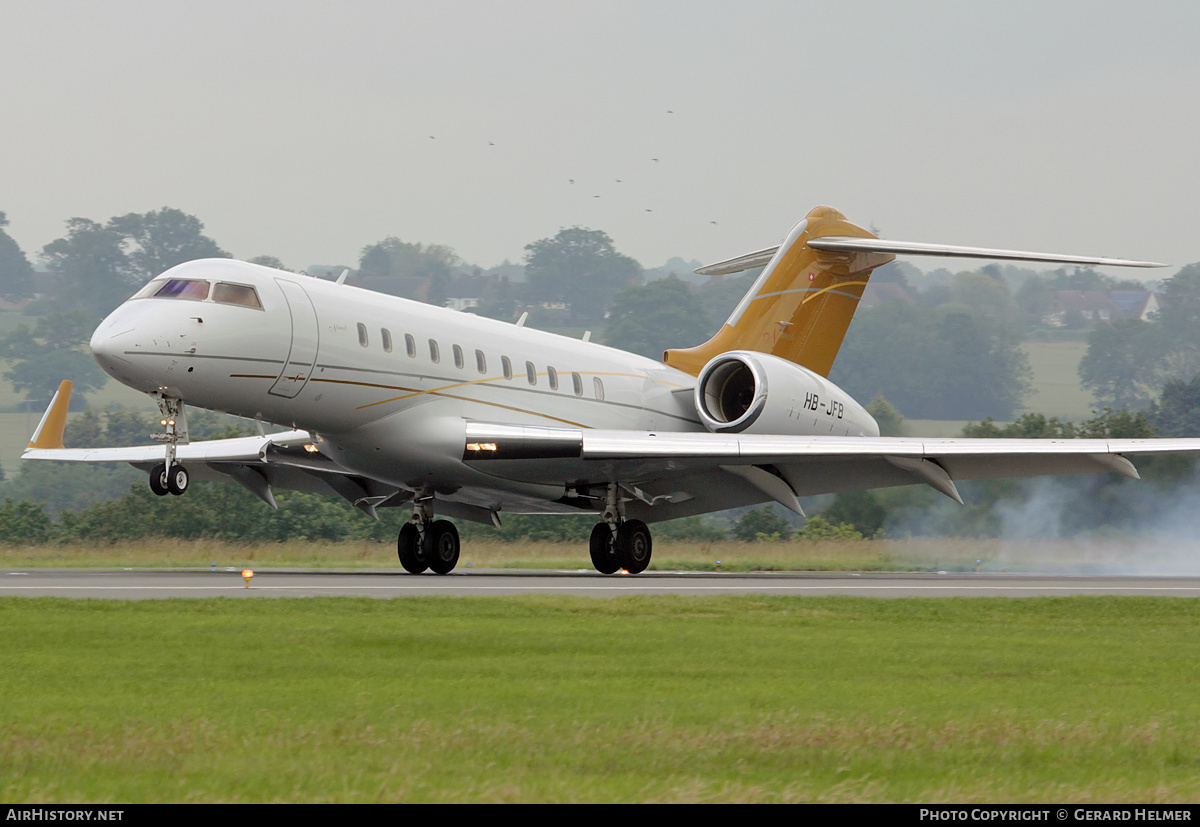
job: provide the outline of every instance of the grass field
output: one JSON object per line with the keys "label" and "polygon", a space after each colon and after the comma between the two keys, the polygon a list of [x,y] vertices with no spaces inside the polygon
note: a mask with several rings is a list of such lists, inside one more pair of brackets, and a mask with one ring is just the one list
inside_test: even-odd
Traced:
{"label": "grass field", "polygon": [[[650,571],[945,571],[1106,573],[1110,572],[1171,573],[1199,573],[1200,542],[1138,540],[1131,538],[1007,542],[1002,540],[947,538],[906,538],[862,541],[713,542],[655,541]],[[169,540],[99,546],[76,545],[0,546],[0,565],[12,568],[63,567],[86,568],[136,567],[175,568],[243,567],[247,566],[358,569],[391,569],[399,566],[392,543],[355,542],[327,543],[304,541],[243,545],[210,541],[189,542]],[[463,541],[459,568],[513,568],[592,569],[584,543],[508,543],[470,538]]]}
{"label": "grass field", "polygon": [[1033,390],[1024,403],[1026,410],[1072,421],[1079,421],[1089,418],[1095,405],[1090,392],[1082,387],[1077,371],[1079,363],[1087,351],[1087,344],[1083,341],[1068,342],[1026,342],[1020,346],[1028,356],[1033,373]]}
{"label": "grass field", "polygon": [[1189,802],[1200,796],[1199,600],[1147,598],[880,600],[849,598],[528,598],[111,601],[0,598],[5,638],[0,650],[0,798],[23,802],[887,802]]}

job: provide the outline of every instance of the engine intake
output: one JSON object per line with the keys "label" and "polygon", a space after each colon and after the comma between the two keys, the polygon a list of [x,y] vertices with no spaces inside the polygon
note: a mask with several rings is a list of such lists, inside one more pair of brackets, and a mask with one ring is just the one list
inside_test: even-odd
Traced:
{"label": "engine intake", "polygon": [[731,351],[712,358],[700,372],[694,392],[696,409],[704,426],[714,433],[760,433],[801,435],[876,436],[879,430],[873,418],[859,405],[837,387],[812,371],[776,356],[748,351]]}
{"label": "engine intake", "polygon": [[753,361],[743,358],[743,354],[732,352],[714,358],[701,372],[696,388],[696,404],[702,420],[708,429],[715,432],[741,432],[754,423],[761,414],[767,400],[767,380],[764,374]]}

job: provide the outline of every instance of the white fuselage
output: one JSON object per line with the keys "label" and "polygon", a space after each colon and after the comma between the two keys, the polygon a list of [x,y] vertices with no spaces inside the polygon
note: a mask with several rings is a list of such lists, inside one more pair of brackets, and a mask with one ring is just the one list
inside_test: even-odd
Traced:
{"label": "white fuselage", "polygon": [[[230,259],[192,261],[169,270],[112,313],[96,330],[90,344],[98,363],[113,377],[137,390],[180,398],[188,404],[319,433],[322,451],[346,470],[400,486],[453,491],[466,487],[508,488],[462,463],[464,423],[471,421],[567,428],[685,431],[704,431],[692,394],[696,378],[651,360],[605,346]],[[875,423],[854,401],[828,382],[830,396],[843,402],[849,415],[833,424],[821,417],[797,418],[791,434],[871,435]],[[212,287],[203,298],[153,296],[172,280],[206,282]],[[253,288],[254,304],[219,301],[218,284],[224,292]],[[513,480],[512,491],[542,498],[554,493]]]}

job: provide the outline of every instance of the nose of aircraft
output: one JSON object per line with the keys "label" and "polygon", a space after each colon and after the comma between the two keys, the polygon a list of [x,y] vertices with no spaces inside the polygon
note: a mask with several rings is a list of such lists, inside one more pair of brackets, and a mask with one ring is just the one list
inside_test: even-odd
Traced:
{"label": "nose of aircraft", "polygon": [[126,384],[133,384],[132,363],[125,352],[132,347],[135,328],[126,317],[123,306],[109,315],[94,331],[89,343],[90,350],[98,365],[108,374]]}

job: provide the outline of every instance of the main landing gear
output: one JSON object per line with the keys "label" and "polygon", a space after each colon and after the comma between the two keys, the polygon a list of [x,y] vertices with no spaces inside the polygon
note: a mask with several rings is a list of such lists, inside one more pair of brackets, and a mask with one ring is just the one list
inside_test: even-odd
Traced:
{"label": "main landing gear", "polygon": [[455,568],[460,556],[460,540],[456,527],[448,520],[433,520],[432,499],[422,499],[417,502],[411,521],[400,530],[397,542],[397,554],[402,567],[410,573],[419,574],[428,569],[437,574],[447,574]]}
{"label": "main landing gear", "polygon": [[603,574],[613,574],[620,570],[633,574],[641,573],[648,567],[652,552],[651,532],[644,522],[634,519],[625,519],[623,503],[619,497],[618,486],[614,483],[608,486],[606,505],[601,522],[597,523],[590,536],[589,547],[592,564],[597,571]]}
{"label": "main landing gear", "polygon": [[161,423],[165,432],[153,435],[157,439],[166,442],[166,461],[151,469],[149,476],[149,485],[155,495],[164,496],[168,494],[181,495],[186,492],[189,484],[189,475],[186,469],[176,461],[176,449],[180,440],[187,443],[187,432],[182,400],[156,394],[156,401],[162,415]]}

